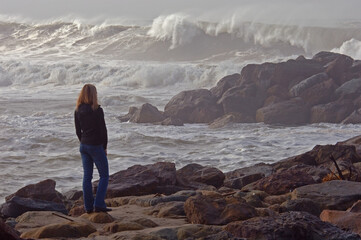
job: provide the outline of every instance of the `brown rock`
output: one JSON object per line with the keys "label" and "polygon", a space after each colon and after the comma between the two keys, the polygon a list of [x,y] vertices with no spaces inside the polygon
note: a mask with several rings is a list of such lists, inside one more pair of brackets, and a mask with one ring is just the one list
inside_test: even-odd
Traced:
{"label": "brown rock", "polygon": [[[271,195],[278,195],[290,192],[294,189],[298,187],[315,183],[312,177],[308,174],[304,172],[297,169],[290,169],[277,173],[275,173],[269,176],[259,180],[252,186],[254,190],[255,189],[261,190]],[[242,191],[246,191],[248,186],[247,186],[243,188],[242,187]]]}
{"label": "brown rock", "polygon": [[333,79],[335,80],[338,85],[342,85],[346,80],[345,73],[352,65],[353,64],[353,60],[351,57],[344,55],[339,55],[338,57],[327,65],[326,73]]}
{"label": "brown rock", "polygon": [[241,79],[241,75],[237,73],[235,74],[229,75],[225,77],[218,81],[216,87],[214,87],[211,89],[210,90],[214,96],[218,99],[221,98],[224,93],[229,89],[238,85],[239,85]]}
{"label": "brown rock", "polygon": [[359,200],[353,204],[349,209],[347,209],[348,212],[361,213],[361,200]]}
{"label": "brown rock", "polygon": [[306,105],[304,101],[300,98],[295,98],[289,100],[264,107],[257,110],[256,117],[256,122],[263,122],[267,124],[301,124],[309,122],[309,110]]}
{"label": "brown rock", "polygon": [[139,123],[153,123],[160,122],[164,120],[164,116],[163,115],[157,108],[152,105],[148,103],[146,103],[142,105],[141,108],[136,111],[129,120],[130,122]]}
{"label": "brown rock", "polygon": [[311,111],[310,122],[313,123],[327,122],[330,123],[340,123],[354,111],[354,106],[352,100],[348,99],[344,99],[344,100],[337,101],[322,105],[317,105],[311,108]]}
{"label": "brown rock", "polygon": [[129,231],[140,230],[144,229],[144,226],[134,222],[113,222],[104,226],[103,229],[104,231],[114,233],[124,231]]}
{"label": "brown rock", "polygon": [[36,239],[43,238],[77,238],[86,237],[90,235],[91,233],[96,232],[96,229],[91,225],[83,223],[75,222],[64,222],[66,223],[56,224],[52,224],[36,229],[21,234],[21,238],[32,238]]}
{"label": "brown rock", "polygon": [[325,66],[326,65],[332,62],[337,59],[337,58],[341,56],[346,56],[341,54],[332,52],[330,52],[322,51],[313,56],[312,60],[313,60],[320,63]]}
{"label": "brown rock", "polygon": [[301,199],[292,199],[285,202],[281,204],[281,212],[299,211],[303,212],[307,212],[318,217],[322,211],[317,203],[310,199],[303,199],[299,198]]}
{"label": "brown rock", "polygon": [[291,199],[291,193],[284,193],[286,194],[278,195],[274,195],[266,196],[263,201],[268,204],[270,205],[281,204]]}
{"label": "brown rock", "polygon": [[138,110],[138,108],[136,107],[130,107],[128,113],[125,115],[118,118],[121,122],[128,122],[132,117]]}
{"label": "brown rock", "polygon": [[197,90],[183,91],[175,96],[169,101],[165,107],[164,111],[165,117],[170,117],[170,116],[181,119],[185,123],[208,123],[219,117],[223,114],[221,107],[216,103],[217,99],[209,90],[203,89],[199,89]]}
{"label": "brown rock", "polygon": [[9,226],[0,218],[0,239],[9,240],[20,240],[19,233],[13,229]]}
{"label": "brown rock", "polygon": [[230,113],[223,115],[223,116],[216,119],[209,124],[209,127],[214,129],[217,128],[221,128],[232,123],[238,123],[253,122],[254,120],[247,116],[244,117],[241,113]]}
{"label": "brown rock", "polygon": [[305,212],[288,212],[283,214],[267,217],[261,217],[249,219],[244,221],[240,221],[229,223],[224,229],[237,237],[247,238],[249,240],[256,240],[263,239],[272,240],[287,239],[302,240],[307,239],[307,240],[330,239],[357,240],[361,239],[358,235],[344,231],[334,225],[322,221],[317,217]]}
{"label": "brown rock", "polygon": [[358,109],[353,112],[346,118],[340,123],[344,124],[360,124],[361,122],[361,108],[359,109]]}
{"label": "brown rock", "polygon": [[76,217],[80,216],[85,213],[85,210],[83,205],[81,206],[76,206],[71,209],[70,208],[69,215],[72,216]]}
{"label": "brown rock", "polygon": [[232,203],[228,203],[225,198],[216,198],[202,195],[198,195],[187,199],[184,205],[184,208],[188,221],[192,223],[203,224],[220,225],[228,223],[232,221],[248,219],[249,218],[255,217],[257,213],[255,209],[247,204],[240,202],[236,199],[231,200]]}
{"label": "brown rock", "polygon": [[105,212],[94,212],[89,214],[85,213],[80,217],[88,220],[94,223],[109,223],[114,222],[114,218],[112,216]]}
{"label": "brown rock", "polygon": [[361,233],[361,223],[359,220],[361,217],[361,213],[348,212],[344,211],[328,210],[323,210],[320,216],[320,220],[331,223],[344,230],[348,230],[352,232],[356,233],[360,235]]}
{"label": "brown rock", "polygon": [[161,125],[172,126],[170,125],[175,126],[184,126],[184,125],[181,119],[177,118],[170,116],[172,117],[169,117],[165,119],[161,122]]}
{"label": "brown rock", "polygon": [[151,220],[146,218],[138,218],[140,219],[136,219],[131,222],[133,222],[137,223],[145,227],[146,228],[151,228],[156,227],[159,225],[157,224]]}
{"label": "brown rock", "polygon": [[225,175],[221,171],[216,168],[210,167],[205,167],[198,164],[189,164],[184,167],[178,170],[177,171],[177,181],[178,185],[185,186],[196,186],[200,184],[198,183],[202,184],[211,185],[218,188],[219,187],[223,185],[223,182],[225,178]]}

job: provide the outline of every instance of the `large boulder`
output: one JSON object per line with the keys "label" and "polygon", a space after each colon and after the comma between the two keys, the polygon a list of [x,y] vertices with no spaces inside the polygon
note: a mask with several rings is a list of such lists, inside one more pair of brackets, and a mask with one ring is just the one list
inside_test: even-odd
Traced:
{"label": "large boulder", "polygon": [[241,75],[237,73],[223,77],[221,80],[218,81],[216,86],[211,89],[210,90],[214,96],[218,99],[229,89],[238,85],[239,85],[241,77]]}
{"label": "large boulder", "polygon": [[130,122],[139,123],[153,123],[160,122],[164,120],[164,117],[162,113],[154,106],[148,103],[144,103],[139,109],[138,108],[135,112],[131,117],[129,120]]}
{"label": "large boulder", "polygon": [[256,115],[256,122],[263,122],[267,124],[303,124],[309,122],[309,110],[304,101],[300,98],[296,98],[277,103],[258,109]]}
{"label": "large boulder", "polygon": [[107,193],[107,197],[110,198],[133,195],[144,195],[154,193],[156,193],[160,186],[165,186],[169,185],[174,186],[176,183],[176,171],[174,163],[163,162],[159,162],[154,164],[148,165],[135,165],[125,170],[123,170],[111,175],[109,179],[109,183]]}
{"label": "large boulder", "polygon": [[20,240],[19,233],[13,229],[9,226],[0,218],[0,239],[9,240]]}
{"label": "large boulder", "polygon": [[339,123],[341,122],[351,114],[354,110],[354,105],[352,100],[348,99],[343,99],[341,100],[321,105],[317,105],[311,108],[310,121],[312,123],[328,122],[331,123]]}
{"label": "large boulder", "polygon": [[189,164],[178,170],[177,171],[177,184],[183,186],[188,187],[192,187],[197,188],[197,186],[202,185],[209,185],[213,186],[217,188],[222,186],[224,181],[225,177],[224,173],[218,169],[213,167],[203,166],[193,163],[195,164]]}
{"label": "large boulder", "polygon": [[361,238],[358,234],[347,232],[329,223],[321,221],[318,217],[305,212],[287,212],[276,216],[252,218],[244,221],[239,221],[230,223],[224,228],[235,236],[245,238],[249,240],[258,240],[262,239],[273,240],[318,240],[322,239],[333,240],[360,240]]}
{"label": "large boulder", "polygon": [[309,185],[300,187],[295,189],[292,193],[292,199],[307,198],[312,200],[320,205],[321,209],[341,210],[345,210],[353,205],[353,203],[360,199],[361,199],[361,182],[356,182],[336,180],[332,181],[328,181],[323,183]]}
{"label": "large boulder", "polygon": [[347,82],[346,74],[345,74],[347,71],[352,65],[354,60],[350,57],[345,55],[339,55],[339,56],[327,65],[326,72],[331,78],[335,80],[335,81],[338,85],[342,85],[346,80]]}
{"label": "large boulder", "polygon": [[198,195],[193,197],[188,198],[184,205],[184,210],[186,214],[188,221],[194,224],[222,225],[233,221],[249,219],[258,215],[255,209],[249,205],[236,199],[228,200],[222,197],[202,195]]}
{"label": "large boulder", "polygon": [[222,108],[216,103],[217,99],[209,90],[203,89],[196,90],[184,91],[175,96],[169,101],[165,107],[164,111],[164,115],[167,117],[173,116],[173,117],[181,119],[185,123],[208,123],[219,117],[223,114]]}
{"label": "large boulder", "polygon": [[357,78],[359,79],[353,79],[349,81],[346,82],[339,87],[337,88],[335,92],[340,96],[343,96],[357,93],[357,94],[361,93],[361,78]]}
{"label": "large boulder", "polygon": [[360,124],[361,122],[361,108],[358,109],[354,111],[340,123],[344,124]]}
{"label": "large boulder", "polygon": [[356,233],[360,235],[361,233],[361,223],[359,220],[361,217],[361,213],[357,213],[344,211],[330,210],[324,210],[320,215],[320,219],[323,221],[328,222],[335,225],[341,229],[348,230],[352,232]]}

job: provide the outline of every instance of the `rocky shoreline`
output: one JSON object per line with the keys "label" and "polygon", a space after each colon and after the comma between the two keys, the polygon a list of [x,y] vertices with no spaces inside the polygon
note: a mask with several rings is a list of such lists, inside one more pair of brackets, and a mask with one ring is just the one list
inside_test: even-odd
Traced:
{"label": "rocky shoreline", "polygon": [[218,81],[217,85],[210,89],[199,89],[181,92],[172,98],[166,105],[163,112],[147,102],[140,107],[130,107],[128,114],[119,118],[122,121],[128,121],[138,123],[150,123],[181,126],[185,123],[207,123],[214,128],[221,127],[231,122],[241,123],[262,122],[269,124],[302,124],[326,122],[331,123],[361,123],[361,99],[360,95],[361,89],[361,60],[355,60],[348,56],[330,52],[320,52],[310,59],[300,56],[296,59],[278,63],[249,64],[242,69],[241,74],[237,73],[225,77]]}
{"label": "rocky shoreline", "polygon": [[326,239],[353,240],[360,239],[361,227],[359,220],[361,212],[361,135],[334,145],[317,145],[311,151],[270,164],[259,164],[224,173],[218,169],[210,166],[204,166],[194,163],[177,170],[172,162],[160,162],[149,165],[136,165],[111,175],[106,203],[114,210],[108,213],[84,213],[82,202],[82,192],[73,191],[62,194],[55,190],[55,181],[49,179],[27,186],[8,196],[0,209],[2,217],[0,221],[0,239],[67,239],[71,238],[82,239],[241,239],[255,240],[266,239],[306,239],[311,240]]}

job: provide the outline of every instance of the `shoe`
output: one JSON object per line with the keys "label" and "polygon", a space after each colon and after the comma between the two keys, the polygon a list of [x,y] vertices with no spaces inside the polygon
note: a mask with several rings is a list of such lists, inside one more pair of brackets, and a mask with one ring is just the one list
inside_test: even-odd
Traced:
{"label": "shoe", "polygon": [[108,212],[113,210],[109,208],[103,208],[95,207],[95,212]]}

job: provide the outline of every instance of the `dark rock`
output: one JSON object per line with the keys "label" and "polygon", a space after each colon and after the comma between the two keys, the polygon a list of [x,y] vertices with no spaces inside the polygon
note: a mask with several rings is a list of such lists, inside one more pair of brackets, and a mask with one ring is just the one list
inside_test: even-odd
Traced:
{"label": "dark rock", "polygon": [[326,73],[333,79],[335,80],[335,81],[338,85],[342,85],[347,79],[346,80],[345,72],[351,67],[353,63],[353,59],[351,57],[344,55],[339,55],[338,57],[327,65]]}
{"label": "dark rock", "polygon": [[175,96],[169,101],[165,107],[164,113],[166,117],[170,117],[170,116],[181,119],[185,123],[208,123],[219,117],[223,114],[221,107],[216,103],[217,99],[209,90],[203,89],[199,89],[197,90],[183,91]]}
{"label": "dark rock", "polygon": [[345,141],[337,143],[337,145],[348,145],[353,146],[358,156],[361,156],[361,135],[354,137]]}
{"label": "dark rock", "polygon": [[121,122],[128,122],[131,118],[138,110],[138,108],[136,107],[130,107],[128,113],[125,115],[118,118]]}
{"label": "dark rock", "polygon": [[23,198],[27,198],[43,200],[52,202],[61,203],[62,203],[63,196],[58,192],[55,189],[56,182],[54,180],[48,179],[35,184],[31,184],[24,187],[20,189],[15,193],[10,195],[5,198],[7,202],[15,196]]}
{"label": "dark rock", "polygon": [[139,123],[153,123],[160,122],[164,120],[164,117],[162,113],[154,106],[148,103],[146,103],[142,105],[141,108],[136,111],[129,120],[130,122]]}
{"label": "dark rock", "polygon": [[1,206],[1,214],[6,217],[17,217],[28,211],[55,211],[60,212],[66,214],[68,213],[64,205],[65,204],[58,203],[42,200],[36,199],[24,198],[16,196],[15,196],[9,200]]}
{"label": "dark rock", "polygon": [[361,78],[357,78],[359,79],[353,79],[349,81],[346,82],[335,90],[336,94],[340,95],[338,96],[343,96],[357,93],[357,94],[361,93]]}
{"label": "dark rock", "polygon": [[309,185],[300,187],[295,189],[292,193],[292,199],[307,198],[312,200],[318,204],[322,209],[341,210],[345,210],[353,205],[353,203],[360,199],[361,199],[361,182],[356,182],[336,180],[322,183]]}
{"label": "dark rock", "polygon": [[339,57],[342,56],[347,56],[338,53],[322,51],[313,56],[312,60],[313,60],[322,64],[323,65],[329,64],[330,63],[335,60]]}
{"label": "dark rock", "polygon": [[250,118],[246,116],[245,118],[241,113],[228,113],[219,118],[216,119],[209,124],[209,127],[214,129],[217,128],[221,128],[229,124],[234,123],[238,123],[253,122],[253,119]]}
{"label": "dark rock", "polygon": [[311,111],[310,122],[313,123],[327,122],[332,123],[340,123],[354,111],[354,105],[351,99],[345,99],[343,100],[337,101],[322,105],[317,105],[311,108]]}
{"label": "dark rock", "polygon": [[[252,185],[252,189],[260,190],[272,195],[278,195],[283,194],[289,192],[298,187],[315,183],[314,179],[307,173],[301,170],[295,169],[287,169],[287,170],[276,173],[269,176],[261,179],[256,182]],[[242,187],[242,191],[246,191],[248,190],[247,186],[243,188]]]}
{"label": "dark rock", "polygon": [[313,86],[322,82],[330,78],[328,76],[326,73],[322,72],[305,79],[306,80],[303,80],[294,86],[289,90],[290,95],[293,97],[298,97],[308,89]]}
{"label": "dark rock", "polygon": [[303,124],[309,122],[309,110],[304,101],[300,98],[295,98],[285,101],[281,102],[261,108],[257,110],[256,117],[256,122],[263,122],[267,124]]}
{"label": "dark rock", "polygon": [[361,122],[361,108],[359,109],[358,109],[353,112],[346,118],[340,123],[344,124],[360,124]]}
{"label": "dark rock", "polygon": [[64,192],[64,197],[65,195],[66,199],[74,201],[77,200],[81,199],[83,196],[83,192],[78,190],[71,190],[69,191],[65,193]]}
{"label": "dark rock", "polygon": [[172,117],[169,117],[165,119],[161,122],[161,125],[172,126],[170,125],[175,126],[184,126],[183,121],[181,119],[177,118],[170,116]]}
{"label": "dark rock", "polygon": [[225,198],[212,196],[198,195],[193,197],[188,198],[184,205],[184,208],[188,221],[192,223],[201,224],[222,225],[233,221],[242,220],[248,219],[256,216],[257,213],[255,209],[249,205],[239,201],[238,199],[233,199],[228,202]]}
{"label": "dark rock", "polygon": [[230,178],[226,178],[224,182],[224,186],[235,189],[240,189],[245,186],[256,181],[265,177],[262,173],[257,173],[255,174],[250,174],[238,177]]}
{"label": "dark rock", "polygon": [[344,211],[329,210],[325,210],[320,214],[320,219],[323,221],[328,222],[340,228],[341,229],[349,231],[356,233],[360,235],[361,233],[361,223],[359,220],[361,217],[361,213],[348,212]]}
{"label": "dark rock", "polygon": [[0,218],[0,239],[7,240],[20,240],[19,233],[9,226]]}
{"label": "dark rock", "polygon": [[147,210],[147,212],[150,216],[151,215],[161,218],[176,218],[183,217],[185,216],[184,207],[184,202],[178,202],[174,201],[172,202],[166,202],[160,203],[150,209]]}
{"label": "dark rock", "polygon": [[281,211],[283,212],[298,211],[303,212],[307,212],[318,217],[322,211],[320,208],[320,206],[315,202],[310,199],[305,199],[299,198],[301,199],[297,199],[289,200],[281,204]]}
{"label": "dark rock", "polygon": [[216,168],[212,167],[202,166],[198,164],[189,164],[184,167],[178,170],[177,171],[177,184],[183,186],[189,187],[193,187],[198,188],[196,186],[200,184],[212,185],[213,186],[217,188],[222,186],[225,178],[225,176],[222,171],[221,171]]}
{"label": "dark rock", "polygon": [[175,185],[176,181],[176,172],[174,163],[163,162],[159,162],[154,164],[141,166],[142,165],[135,165],[125,170],[120,171],[110,176],[108,188],[107,193],[107,197],[110,198],[133,195],[144,195],[148,194],[155,193],[158,186]]}
{"label": "dark rock", "polygon": [[345,231],[329,223],[324,222],[315,216],[305,212],[286,212],[288,213],[283,213],[277,216],[263,217],[254,218],[243,221],[229,223],[224,229],[237,237],[247,238],[249,240],[258,240],[262,239],[273,240],[318,240],[322,239],[333,240],[360,240],[361,238],[359,235]]}
{"label": "dark rock", "polygon": [[239,85],[241,77],[241,75],[237,73],[235,74],[229,75],[224,77],[220,80],[217,83],[216,87],[214,87],[211,89],[210,90],[214,96],[218,99],[221,98],[224,93],[229,89],[238,85]]}

